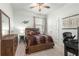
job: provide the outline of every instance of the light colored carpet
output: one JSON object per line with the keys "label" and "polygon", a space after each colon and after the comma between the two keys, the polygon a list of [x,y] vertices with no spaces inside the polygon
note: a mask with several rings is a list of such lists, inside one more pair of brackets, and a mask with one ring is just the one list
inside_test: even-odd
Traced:
{"label": "light colored carpet", "polygon": [[29,55],[26,55],[25,52],[25,44],[23,42],[19,44],[16,52],[15,56],[63,56],[64,54],[64,50],[63,46],[58,46],[60,45],[55,44],[55,47],[50,49],[45,50],[33,53]]}

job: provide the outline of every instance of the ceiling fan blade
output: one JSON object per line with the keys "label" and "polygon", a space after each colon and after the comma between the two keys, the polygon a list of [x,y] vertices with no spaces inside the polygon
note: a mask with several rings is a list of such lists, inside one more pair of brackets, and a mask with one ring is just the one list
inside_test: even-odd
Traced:
{"label": "ceiling fan blade", "polygon": [[29,8],[34,8],[38,6],[32,6]]}
{"label": "ceiling fan blade", "polygon": [[29,7],[32,8],[34,8],[34,6]]}
{"label": "ceiling fan blade", "polygon": [[46,8],[51,8],[48,6],[43,6]]}

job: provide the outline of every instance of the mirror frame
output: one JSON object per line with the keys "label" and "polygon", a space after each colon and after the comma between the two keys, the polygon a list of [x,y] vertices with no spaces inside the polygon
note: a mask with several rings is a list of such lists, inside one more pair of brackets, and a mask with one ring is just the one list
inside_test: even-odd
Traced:
{"label": "mirror frame", "polygon": [[0,9],[0,40],[3,36],[2,35],[2,14],[3,14],[8,18],[9,22],[9,31],[7,35],[10,35],[10,17],[7,15]]}

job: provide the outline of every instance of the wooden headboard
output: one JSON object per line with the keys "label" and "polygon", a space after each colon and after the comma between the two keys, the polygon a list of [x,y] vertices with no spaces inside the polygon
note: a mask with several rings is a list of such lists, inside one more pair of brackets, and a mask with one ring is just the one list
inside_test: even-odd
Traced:
{"label": "wooden headboard", "polygon": [[26,28],[25,31],[25,35],[27,35],[29,31],[38,32],[39,32],[39,28]]}

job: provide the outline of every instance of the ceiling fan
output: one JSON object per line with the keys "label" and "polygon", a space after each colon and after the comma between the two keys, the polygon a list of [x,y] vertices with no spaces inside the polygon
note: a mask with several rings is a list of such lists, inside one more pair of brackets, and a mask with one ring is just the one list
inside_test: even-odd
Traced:
{"label": "ceiling fan", "polygon": [[35,5],[30,7],[31,8],[37,8],[40,13],[43,8],[47,8],[47,9],[51,7],[49,6],[44,3],[36,3]]}
{"label": "ceiling fan", "polygon": [[26,24],[30,21],[25,21],[25,19],[22,23]]}

